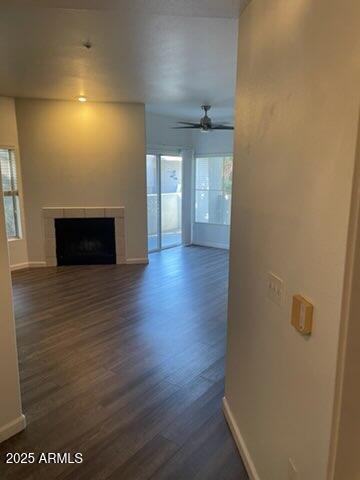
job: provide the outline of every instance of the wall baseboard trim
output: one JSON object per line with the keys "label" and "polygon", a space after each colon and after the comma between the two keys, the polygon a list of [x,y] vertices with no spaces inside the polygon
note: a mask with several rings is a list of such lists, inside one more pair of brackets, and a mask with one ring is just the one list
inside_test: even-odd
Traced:
{"label": "wall baseboard trim", "polygon": [[142,258],[129,258],[126,260],[126,264],[147,264],[149,263],[149,259],[146,257]]}
{"label": "wall baseboard trim", "polygon": [[24,263],[15,264],[10,266],[10,270],[13,271],[21,270],[29,268],[29,264],[28,262],[24,262]]}
{"label": "wall baseboard trim", "polygon": [[20,416],[11,422],[0,428],[0,443],[4,442],[4,441],[20,432],[26,428],[26,419],[25,417],[22,413]]}
{"label": "wall baseboard trim", "polygon": [[213,248],[217,248],[222,249],[229,250],[229,246],[228,245],[223,243],[209,242],[192,242],[192,245],[197,246],[209,247]]}
{"label": "wall baseboard trim", "polygon": [[33,262],[29,262],[29,268],[36,268],[45,267],[47,266],[46,261],[31,261]]}
{"label": "wall baseboard trim", "polygon": [[[47,265],[45,261],[31,261],[33,262],[28,262],[19,264],[15,264],[10,266],[11,271],[24,270],[24,269],[33,268],[37,268],[46,267]],[[148,258],[144,257],[142,258],[129,258],[126,260],[126,264],[148,264],[149,262]]]}
{"label": "wall baseboard trim", "polygon": [[242,436],[239,429],[226,398],[225,396],[223,399],[223,408],[224,414],[237,446],[246,469],[249,476],[250,480],[261,480],[258,474],[243,437]]}
{"label": "wall baseboard trim", "polygon": [[35,262],[27,262],[16,264],[11,265],[10,268],[11,271],[15,271],[27,269],[32,268],[46,267],[46,262],[42,261],[39,261]]}

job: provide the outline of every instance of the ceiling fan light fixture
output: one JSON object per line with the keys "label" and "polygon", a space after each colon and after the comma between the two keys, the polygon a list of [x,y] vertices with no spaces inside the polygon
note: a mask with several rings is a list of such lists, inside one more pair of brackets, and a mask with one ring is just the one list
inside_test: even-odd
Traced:
{"label": "ceiling fan light fixture", "polygon": [[192,122],[182,121],[177,122],[179,126],[174,126],[173,129],[197,129],[204,133],[210,132],[214,130],[234,130],[234,127],[225,123],[213,123],[211,118],[207,114],[211,107],[210,105],[202,105],[201,108],[205,113],[203,117],[201,118],[199,123]]}

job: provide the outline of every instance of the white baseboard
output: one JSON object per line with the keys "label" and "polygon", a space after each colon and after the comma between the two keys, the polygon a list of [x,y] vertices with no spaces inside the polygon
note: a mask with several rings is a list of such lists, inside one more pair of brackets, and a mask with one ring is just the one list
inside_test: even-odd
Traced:
{"label": "white baseboard", "polygon": [[15,264],[10,266],[10,270],[13,271],[21,270],[29,268],[29,264],[28,262],[24,262],[24,263]]}
{"label": "white baseboard", "polygon": [[217,248],[222,249],[229,250],[229,246],[228,245],[223,243],[209,242],[193,242],[192,245],[199,246],[209,247],[213,248]]}
{"label": "white baseboard", "polygon": [[[45,261],[34,261],[32,262],[28,262],[19,264],[15,264],[10,266],[11,271],[15,271],[20,270],[31,268],[37,268],[46,267],[47,265]],[[130,264],[148,264],[149,262],[148,258],[143,257],[145,258],[129,258],[123,263]]]}
{"label": "white baseboard", "polygon": [[0,443],[1,443],[11,437],[23,430],[25,429],[26,425],[26,419],[25,417],[22,413],[20,416],[11,422],[0,428]]}
{"label": "white baseboard", "polygon": [[226,398],[225,396],[223,399],[223,409],[226,419],[231,431],[237,446],[246,469],[249,476],[250,480],[261,480],[256,470],[255,466],[245,442],[236,423],[235,419],[232,413]]}
{"label": "white baseboard", "polygon": [[127,264],[148,264],[149,262],[148,258],[146,257],[142,258],[127,258],[126,263]]}
{"label": "white baseboard", "polygon": [[29,268],[36,268],[45,267],[47,266],[46,261],[31,261],[33,262],[29,262]]}
{"label": "white baseboard", "polygon": [[10,268],[11,271],[15,271],[27,269],[31,268],[35,268],[46,267],[46,262],[42,261],[38,261],[36,262],[27,262],[16,264],[11,265]]}

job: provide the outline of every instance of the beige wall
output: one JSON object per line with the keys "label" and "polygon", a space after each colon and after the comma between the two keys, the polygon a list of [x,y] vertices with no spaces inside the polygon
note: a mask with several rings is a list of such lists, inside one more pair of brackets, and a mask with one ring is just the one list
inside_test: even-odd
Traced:
{"label": "beige wall", "polygon": [[[299,479],[325,480],[329,453],[348,223],[354,164],[359,101],[360,3],[354,0],[252,0],[240,19],[236,114],[235,163],[232,218],[228,352],[226,378],[226,397],[234,418],[261,480],[288,480],[288,457],[294,459]],[[313,335],[309,338],[302,337],[290,325],[291,296],[297,292],[307,297],[315,304],[315,321]],[[285,281],[285,298],[281,308],[267,299],[267,271],[272,271]]]}
{"label": "beige wall", "polygon": [[139,104],[89,103],[24,99],[16,99],[16,111],[22,156],[26,219],[28,227],[28,244],[29,260],[33,262],[44,261],[41,215],[41,208],[47,206],[125,206],[127,229],[127,258],[146,258],[145,136],[144,106]]}
{"label": "beige wall", "polygon": [[15,112],[15,104],[14,99],[5,97],[0,97],[0,147],[10,147],[15,148],[17,166],[18,186],[20,194],[21,233],[21,239],[11,240],[9,243],[10,264],[14,267],[18,266],[26,266],[28,261],[27,247],[26,242],[26,233],[24,216],[21,169],[17,127]]}
{"label": "beige wall", "polygon": [[[22,415],[20,395],[17,354],[12,300],[11,283],[9,265],[9,260],[5,224],[3,202],[0,202],[0,306],[0,383],[1,387],[0,400],[0,442],[21,430],[24,426],[24,419]],[[0,184],[0,193],[2,197],[1,182]]]}
{"label": "beige wall", "polygon": [[333,451],[331,469],[335,471],[334,479],[339,480],[360,478],[359,442],[360,436],[360,417],[359,413],[360,397],[360,294],[360,122],[359,120],[358,140],[356,156],[356,167],[353,191],[352,207],[350,222],[346,275],[345,292],[343,304],[343,320],[340,347],[340,360],[338,370],[338,388],[336,402],[333,444]]}

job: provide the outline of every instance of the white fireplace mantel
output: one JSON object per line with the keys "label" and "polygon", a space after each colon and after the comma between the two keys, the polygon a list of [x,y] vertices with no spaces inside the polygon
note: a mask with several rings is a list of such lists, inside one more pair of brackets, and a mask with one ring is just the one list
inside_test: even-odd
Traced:
{"label": "white fireplace mantel", "polygon": [[115,222],[116,261],[117,265],[126,263],[126,251],[125,212],[125,207],[44,207],[42,210],[45,256],[46,262],[46,266],[57,266],[56,249],[55,226],[55,219],[66,218],[114,218]]}

